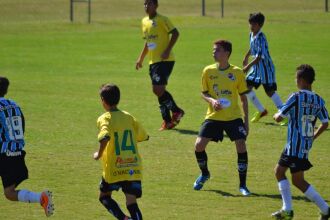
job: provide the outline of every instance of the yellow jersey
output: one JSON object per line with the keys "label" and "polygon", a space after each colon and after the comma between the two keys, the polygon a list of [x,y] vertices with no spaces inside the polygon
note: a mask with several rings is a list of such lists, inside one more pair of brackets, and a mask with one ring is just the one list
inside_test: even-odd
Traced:
{"label": "yellow jersey", "polygon": [[124,111],[118,110],[107,112],[100,116],[97,121],[97,126],[99,131],[98,136],[99,142],[105,138],[109,139],[101,157],[103,170],[103,177],[107,183],[112,183],[120,181],[125,181],[142,180],[142,167],[141,158],[138,152],[137,143],[148,139],[148,136],[146,132],[137,120],[130,114]]}
{"label": "yellow jersey", "polygon": [[217,99],[225,107],[218,111],[213,110],[213,105],[209,104],[207,112],[205,119],[208,119],[222,121],[227,121],[234,120],[238,118],[242,118],[242,112],[241,107],[238,103],[240,100],[239,96],[247,92],[248,90],[245,79],[245,75],[241,69],[235,66],[231,65],[225,70],[220,70],[218,64],[210,65],[204,68],[202,76],[202,92],[206,92],[212,96],[210,97]]}
{"label": "yellow jersey", "polygon": [[147,16],[142,19],[142,26],[143,38],[146,40],[147,48],[148,46],[149,64],[156,63],[162,61],[174,61],[174,56],[172,50],[167,60],[162,60],[161,55],[164,52],[168,45],[170,40],[170,35],[169,37],[170,32],[174,30],[175,28],[169,19],[162,15],[158,14],[151,19]]}

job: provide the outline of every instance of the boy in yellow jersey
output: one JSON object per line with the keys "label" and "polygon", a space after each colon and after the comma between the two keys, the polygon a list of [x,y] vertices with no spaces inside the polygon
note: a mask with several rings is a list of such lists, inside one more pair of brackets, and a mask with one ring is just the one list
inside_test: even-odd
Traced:
{"label": "boy in yellow jersey", "polygon": [[142,68],[142,64],[144,59],[147,54],[149,55],[149,74],[152,81],[153,89],[154,94],[158,97],[158,101],[160,105],[160,109],[163,120],[160,130],[171,129],[175,127],[180,121],[184,114],[183,110],[177,106],[171,94],[165,89],[168,82],[168,79],[172,71],[175,61],[172,49],[176,42],[179,36],[179,32],[173,25],[170,20],[166,17],[157,13],[158,0],[145,0],[144,3],[145,10],[148,15],[142,19],[142,29],[145,42],[144,47],[136,63],[136,70]]}
{"label": "boy in yellow jersey", "polygon": [[[148,135],[138,121],[130,114],[117,108],[120,98],[120,90],[115,84],[108,84],[101,87],[100,94],[102,104],[106,112],[99,117],[97,121],[97,126],[99,130],[98,137],[100,145],[99,150],[93,154],[95,160],[102,160],[103,171],[102,178],[100,185],[100,193],[99,200],[106,209],[119,220],[134,219],[142,219],[142,215],[137,203],[136,199],[141,197],[142,193],[141,178],[142,180],[142,167],[140,155],[138,154],[137,142],[148,140]],[[131,217],[126,216],[121,210],[118,204],[111,197],[113,190],[117,191],[121,188],[126,197],[126,204]]]}
{"label": "boy in yellow jersey", "polygon": [[[195,153],[198,165],[202,173],[196,180],[194,184],[194,189],[198,190],[202,189],[203,185],[210,177],[210,173],[207,166],[207,155],[205,149],[210,140],[217,142],[223,140],[223,132],[225,131],[231,141],[235,141],[238,158],[238,168],[240,183],[239,190],[244,196],[251,195],[246,185],[246,179],[248,163],[248,156],[245,141],[249,130],[248,119],[248,103],[245,94],[249,91],[246,84],[245,75],[241,69],[229,63],[229,58],[232,51],[232,45],[229,41],[223,40],[214,41],[213,52],[213,56],[216,63],[208,66],[204,68],[202,76],[202,97],[208,104],[208,110],[195,144]],[[243,123],[241,109],[238,103],[239,99],[244,113],[244,121]]]}

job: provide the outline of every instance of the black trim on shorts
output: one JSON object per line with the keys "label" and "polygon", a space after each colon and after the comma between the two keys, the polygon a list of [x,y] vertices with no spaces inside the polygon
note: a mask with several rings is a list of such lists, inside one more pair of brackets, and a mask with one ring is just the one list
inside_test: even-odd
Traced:
{"label": "black trim on shorts", "polygon": [[25,180],[28,179],[28,170],[24,159],[26,154],[24,150],[22,151],[14,152],[10,152],[17,154],[21,153],[21,155],[15,156],[7,156],[6,153],[2,154],[0,154],[0,175],[2,179],[2,183],[4,188],[6,188],[13,185],[16,187]]}
{"label": "black trim on shorts", "polygon": [[234,120],[228,121],[222,121],[206,119],[202,124],[198,135],[199,137],[210,138],[211,138],[211,140],[215,142],[222,141],[224,136],[223,132],[225,131],[231,141],[234,141],[242,139],[246,140],[246,135],[247,135],[246,131],[245,126],[242,119],[240,118]]}
{"label": "black trim on shorts", "polygon": [[[272,83],[268,84],[262,84],[265,92],[277,91],[277,84],[275,83]],[[251,80],[246,79],[247,86],[250,87],[255,87],[253,88],[258,89],[261,84],[262,83],[258,83]]]}
{"label": "black trim on shorts", "polygon": [[137,197],[135,198],[140,198],[142,195],[142,185],[141,181],[121,181],[113,183],[108,183],[104,180],[103,176],[99,187],[99,188],[101,192],[105,193],[115,191],[119,191],[117,190],[122,189],[123,192],[129,194],[134,195]]}
{"label": "black trim on shorts", "polygon": [[301,171],[305,171],[309,170],[313,166],[308,159],[303,159],[296,157],[289,156],[285,154],[283,152],[280,157],[278,164],[282,166],[283,167],[287,167],[289,168],[291,173],[295,173]]}
{"label": "black trim on shorts", "polygon": [[154,63],[149,66],[149,73],[152,83],[152,85],[167,85],[168,81],[169,78],[174,66],[175,62],[176,61],[163,61],[155,63]]}

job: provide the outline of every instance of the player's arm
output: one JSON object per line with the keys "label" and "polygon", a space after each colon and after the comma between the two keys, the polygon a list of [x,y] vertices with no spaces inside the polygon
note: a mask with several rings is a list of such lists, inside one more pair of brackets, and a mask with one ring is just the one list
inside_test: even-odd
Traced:
{"label": "player's arm", "polygon": [[258,63],[261,59],[261,54],[259,57],[259,55],[256,57],[249,63],[243,67],[243,70],[245,73],[248,72],[249,69],[254,65]]}
{"label": "player's arm", "polygon": [[245,67],[248,63],[249,57],[251,53],[250,49],[249,49],[246,54],[243,61],[243,67]]}
{"label": "player's arm", "polygon": [[324,132],[328,127],[328,122],[323,122],[325,123],[322,123],[318,129],[314,132],[314,138],[313,138],[314,140]]}
{"label": "player's arm", "polygon": [[137,61],[136,62],[136,70],[140,70],[138,69],[142,68],[144,59],[148,52],[147,42],[145,42],[144,46],[139,56]]}
{"label": "player's arm", "polygon": [[171,34],[171,37],[168,45],[164,52],[162,53],[161,58],[164,60],[168,58],[172,49],[177,41],[179,37],[179,31],[175,28],[168,33]]}
{"label": "player's arm", "polygon": [[99,146],[99,150],[95,152],[93,157],[94,157],[95,160],[97,160],[102,157],[102,153],[103,155],[104,150],[108,143],[110,138],[108,137],[106,137],[99,141],[100,145]]}
{"label": "player's arm", "polygon": [[220,103],[215,99],[207,92],[202,92],[201,95],[204,100],[208,103],[211,104],[215,111],[218,111],[222,109],[222,107]]}
{"label": "player's arm", "polygon": [[245,94],[241,95],[240,96],[243,112],[244,112],[244,124],[246,129],[247,135],[249,132],[249,126],[248,111],[248,102],[247,98]]}

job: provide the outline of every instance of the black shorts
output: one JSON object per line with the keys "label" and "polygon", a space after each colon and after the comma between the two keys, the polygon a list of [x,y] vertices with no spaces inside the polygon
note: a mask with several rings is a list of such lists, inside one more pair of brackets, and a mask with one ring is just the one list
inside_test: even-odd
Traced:
{"label": "black shorts", "polygon": [[142,186],[141,181],[122,181],[108,184],[103,177],[100,184],[100,191],[104,193],[111,192],[115,190],[117,191],[121,188],[124,193],[126,193],[137,196],[136,197],[136,198],[140,198],[142,195]]}
{"label": "black shorts", "polygon": [[[276,91],[277,91],[277,85],[276,83],[273,83],[269,84],[262,84],[264,88],[265,92]],[[247,86],[250,87],[254,87],[255,89],[259,89],[258,88],[261,84],[262,83],[258,83],[250,80],[246,80]]]}
{"label": "black shorts", "polygon": [[[18,152],[10,152],[12,156],[7,156],[7,154],[0,154],[0,175],[2,179],[2,183],[4,188],[14,185],[16,187],[23,181],[27,179],[28,179],[28,170],[26,166],[24,158],[25,158],[25,151],[22,151]],[[9,152],[8,155],[10,155]]]}
{"label": "black shorts", "polygon": [[223,132],[224,130],[232,142],[233,141],[243,139],[245,140],[247,135],[245,127],[242,119],[241,118],[230,121],[222,121],[212,120],[206,119],[203,123],[199,132],[198,136],[200,137],[211,138],[214,142],[222,141],[224,136]]}
{"label": "black shorts", "polygon": [[293,173],[295,173],[301,171],[306,171],[310,169],[313,166],[308,159],[303,159],[296,157],[289,156],[282,153],[282,154],[278,162],[278,164],[282,166],[282,167],[286,167],[290,168],[290,172]]}
{"label": "black shorts", "polygon": [[160,62],[154,63],[149,66],[149,74],[152,81],[152,85],[167,85],[168,79],[173,69],[175,61],[162,61]]}

